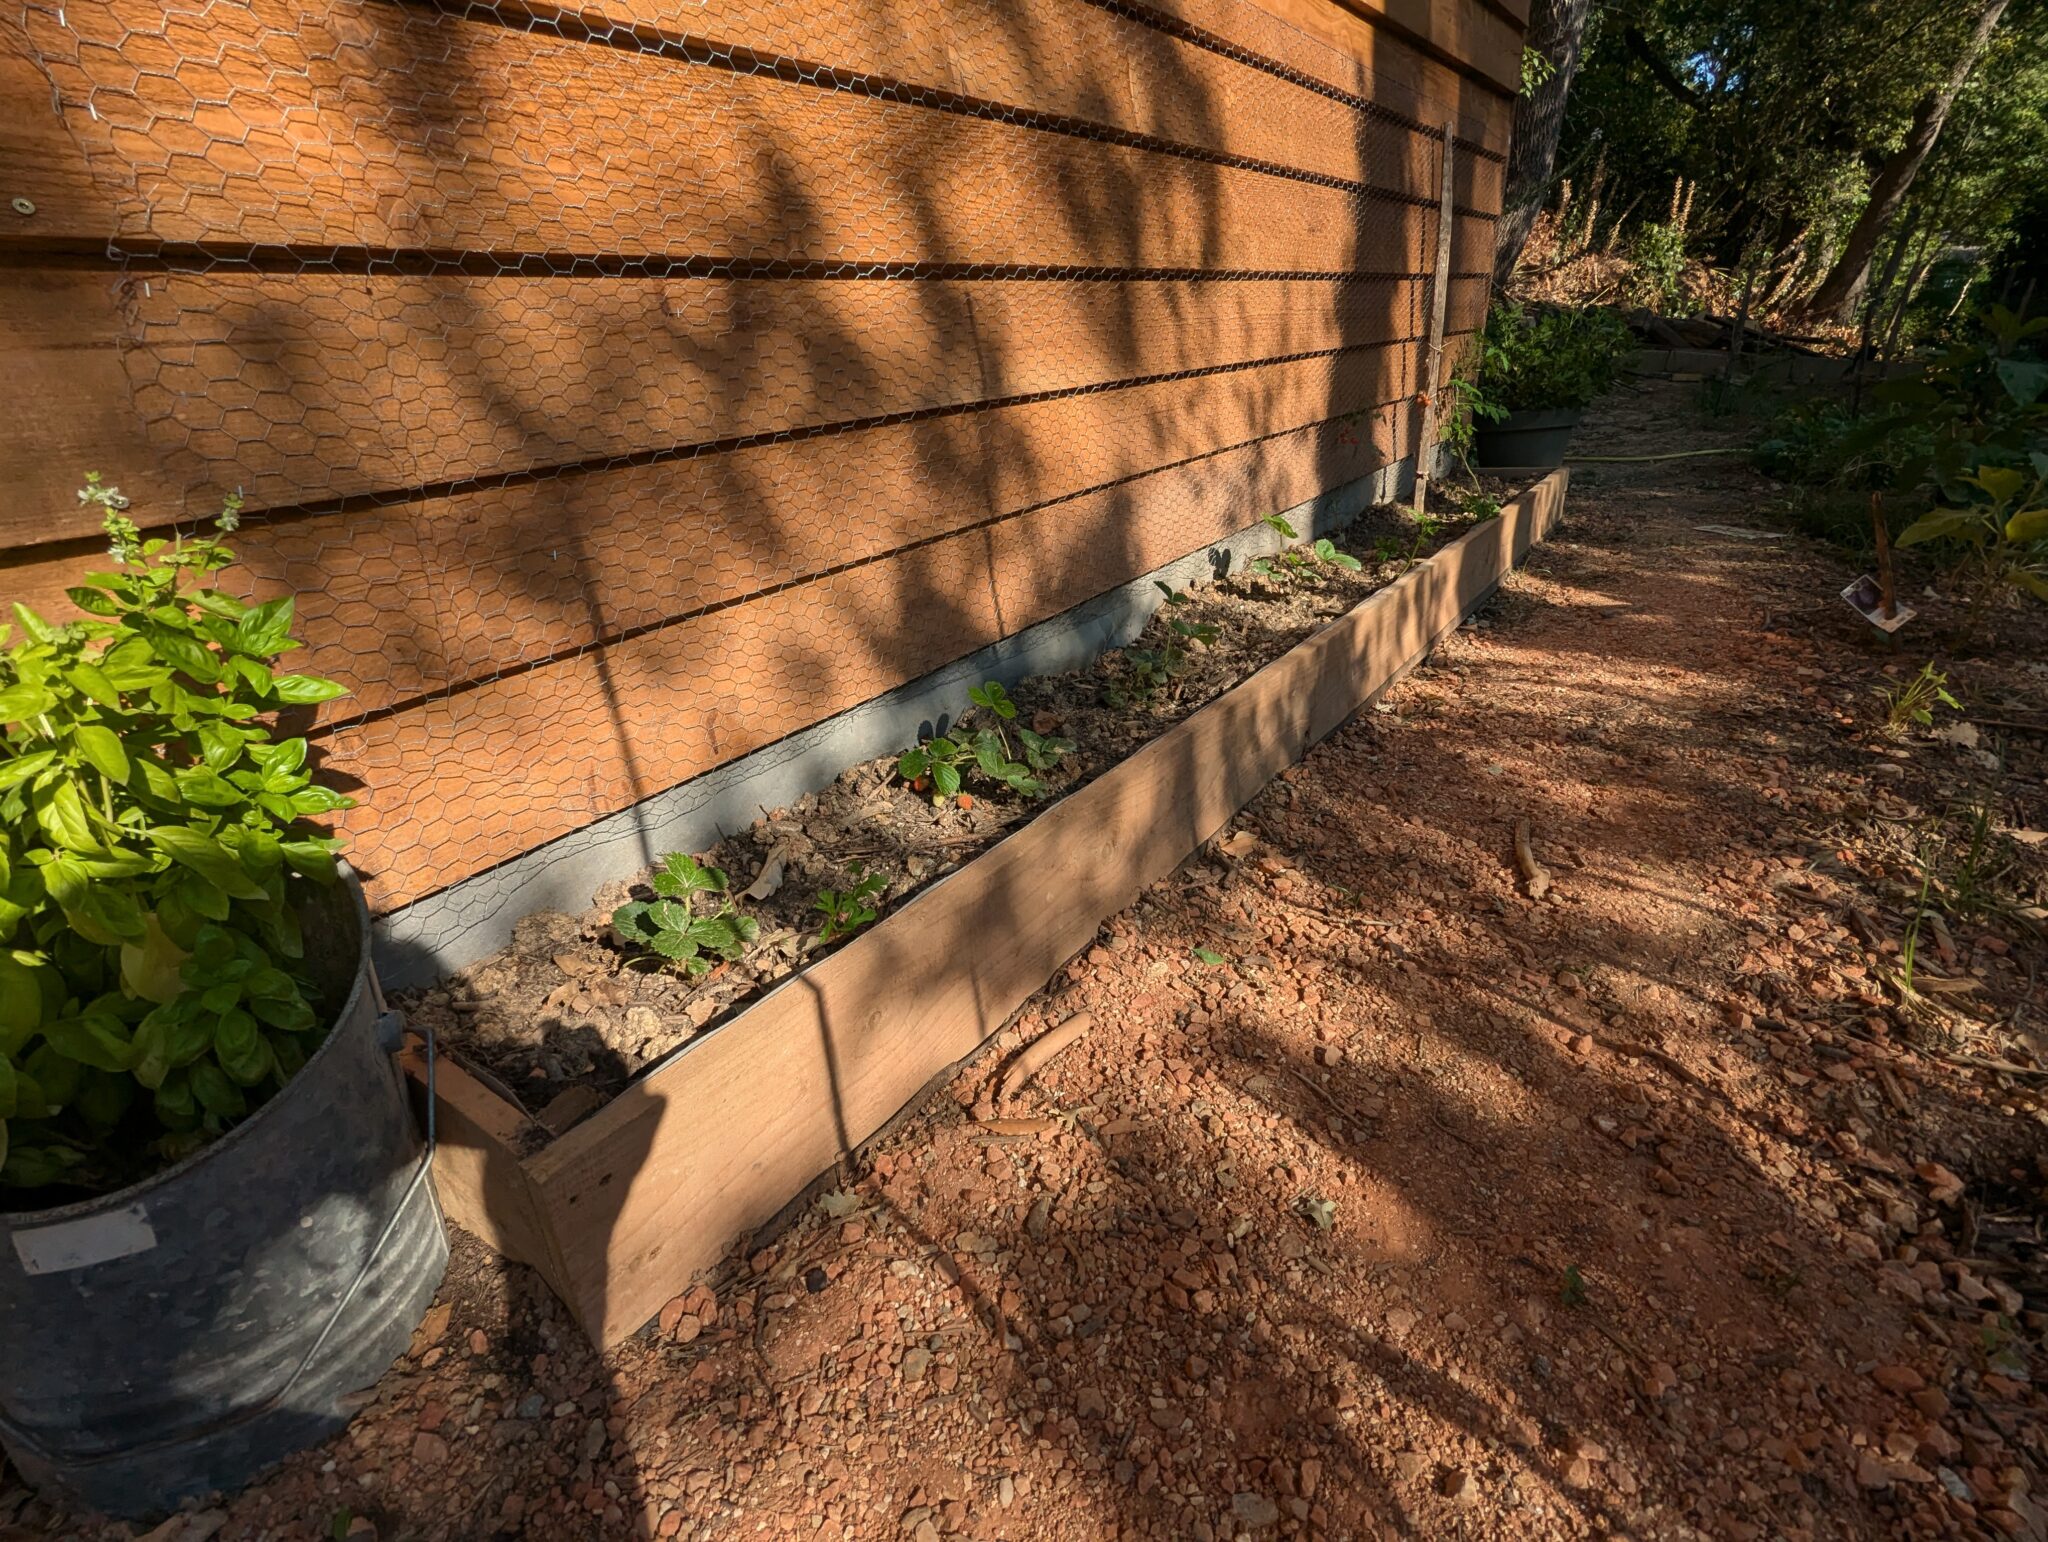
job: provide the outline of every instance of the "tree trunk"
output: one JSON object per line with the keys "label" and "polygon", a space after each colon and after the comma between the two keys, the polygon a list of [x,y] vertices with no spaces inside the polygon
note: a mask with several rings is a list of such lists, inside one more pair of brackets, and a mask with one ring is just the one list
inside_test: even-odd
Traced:
{"label": "tree trunk", "polygon": [[1982,56],[2011,0],[1982,0],[1974,31],[1946,81],[1929,93],[1917,106],[1905,142],[1881,169],[1873,183],[1867,206],[1853,229],[1841,257],[1806,306],[1807,313],[1844,322],[1853,321],[1869,282],[1872,261],[1880,240],[1905,203],[1917,175],[1937,144],[1952,106]]}
{"label": "tree trunk", "polygon": [[1504,287],[1515,268],[1537,216],[1549,195],[1570,90],[1581,61],[1584,30],[1593,0],[1533,0],[1527,44],[1555,66],[1550,78],[1516,100],[1503,212],[1498,228],[1495,267],[1495,286]]}

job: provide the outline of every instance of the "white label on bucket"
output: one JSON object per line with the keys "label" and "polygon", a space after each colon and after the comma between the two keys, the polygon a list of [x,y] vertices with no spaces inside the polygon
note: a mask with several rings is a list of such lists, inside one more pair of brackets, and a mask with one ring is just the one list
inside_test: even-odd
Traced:
{"label": "white label on bucket", "polygon": [[151,1250],[158,1243],[144,1207],[140,1203],[118,1211],[14,1233],[14,1247],[27,1275],[37,1275],[64,1272],[95,1266]]}

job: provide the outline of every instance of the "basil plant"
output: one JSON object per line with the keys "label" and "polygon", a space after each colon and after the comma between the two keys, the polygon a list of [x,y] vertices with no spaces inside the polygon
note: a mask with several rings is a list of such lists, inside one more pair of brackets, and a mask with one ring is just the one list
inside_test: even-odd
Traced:
{"label": "basil plant", "polygon": [[209,584],[235,558],[224,540],[238,524],[239,501],[230,499],[214,530],[196,538],[143,540],[118,491],[91,475],[79,498],[102,509],[114,567],[67,591],[86,618],[55,624],[18,602],[0,637],[0,1192],[65,1187],[99,1192],[133,1182],[218,1135],[288,1081],[319,1042],[326,1025],[300,964],[304,948],[287,876],[333,883],[340,842],[309,823],[353,802],[313,779],[304,737],[278,738],[277,711],[344,695],[334,682],[273,667],[293,647],[291,597],[250,604]]}

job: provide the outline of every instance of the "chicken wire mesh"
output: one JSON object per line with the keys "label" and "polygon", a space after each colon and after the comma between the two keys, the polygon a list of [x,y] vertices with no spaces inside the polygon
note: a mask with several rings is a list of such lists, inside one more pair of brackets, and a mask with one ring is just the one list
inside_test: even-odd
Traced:
{"label": "chicken wire mesh", "polygon": [[[345,830],[381,911],[432,893],[949,662],[1283,508],[1411,455],[1446,112],[1242,0],[950,0],[946,5],[624,0],[605,11],[388,0],[38,0],[20,13],[10,253],[18,305],[48,313],[73,348],[22,456],[28,511],[11,531],[17,590],[44,600],[74,574],[91,530],[67,495],[88,463],[125,487],[145,524],[199,518],[242,489],[246,583],[296,589],[313,667],[351,686],[311,727],[331,772],[363,787]],[[1477,325],[1500,199],[1502,103],[1459,107],[1451,331]]]}

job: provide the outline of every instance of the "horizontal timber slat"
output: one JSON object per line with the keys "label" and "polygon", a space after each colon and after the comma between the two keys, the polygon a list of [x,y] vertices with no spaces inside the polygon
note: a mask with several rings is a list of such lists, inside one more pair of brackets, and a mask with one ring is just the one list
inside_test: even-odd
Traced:
{"label": "horizontal timber slat", "polygon": [[[351,859],[366,876],[375,909],[387,911],[893,688],[1243,526],[1249,510],[1287,507],[1408,453],[1412,406],[1354,423],[1329,423],[1203,458],[1018,517],[1014,536],[1002,525],[976,529],[485,683],[378,720],[342,725],[321,742],[329,770],[367,784],[366,803],[350,815]],[[991,582],[993,541],[1013,542],[1028,570]]]}
{"label": "horizontal timber slat", "polygon": [[1567,478],[1560,471],[1427,561],[805,972],[662,1064],[523,1165],[551,1227],[556,1285],[584,1328],[599,1345],[616,1343],[877,1130],[937,1075],[973,1051],[1095,933],[1100,923],[1174,868],[1265,785],[1417,662],[1545,533],[1561,512]]}
{"label": "horizontal timber slat", "polygon": [[1512,102],[1490,83],[1462,74],[1332,0],[1132,0],[1133,7],[1215,36],[1312,81],[1387,106],[1433,126],[1452,120],[1460,134],[1490,156],[1505,157],[1511,134]]}
{"label": "horizontal timber slat", "polygon": [[[353,5],[324,23],[284,0],[227,0],[162,24],[167,57],[223,58],[206,78],[229,77],[228,102],[215,104],[170,73],[123,71],[124,89],[93,80],[100,53],[67,37],[50,40],[51,67],[75,132],[122,194],[121,239],[226,246],[567,253],[1293,271],[1408,271],[1427,215],[1419,205],[1384,205],[1340,188],[703,65],[460,20],[440,13],[378,5],[374,28],[349,25]],[[17,241],[104,240],[104,217],[58,204],[7,234]],[[107,9],[72,7],[73,28],[103,27],[131,51],[143,47]],[[48,154],[73,153],[53,118]],[[281,45],[265,20],[303,24]]]}
{"label": "horizontal timber slat", "polygon": [[[1431,194],[1436,171],[1427,145],[1392,113],[1368,112],[1086,0],[835,0],[802,6],[764,6],[757,0],[612,0],[578,13],[601,36],[607,22],[657,29],[649,38],[686,36],[741,46],[753,53],[828,65],[840,76],[861,74],[1147,137],[1200,152],[1255,161],[1423,198]],[[1503,170],[1497,162],[1479,161],[1460,171],[1460,203],[1497,209]],[[1432,127],[1443,109],[1427,109]]]}
{"label": "horizontal timber slat", "polygon": [[[768,434],[1342,348],[1420,332],[1424,280],[1012,281],[547,277],[215,271],[150,275],[0,267],[0,352],[33,420],[32,431],[0,441],[0,476],[13,490],[0,538],[21,545],[95,533],[98,521],[73,498],[82,469],[98,468],[127,491],[147,521],[206,515],[235,487],[254,509],[423,487]],[[1458,283],[1453,326],[1475,327],[1486,303],[1484,279]]]}

